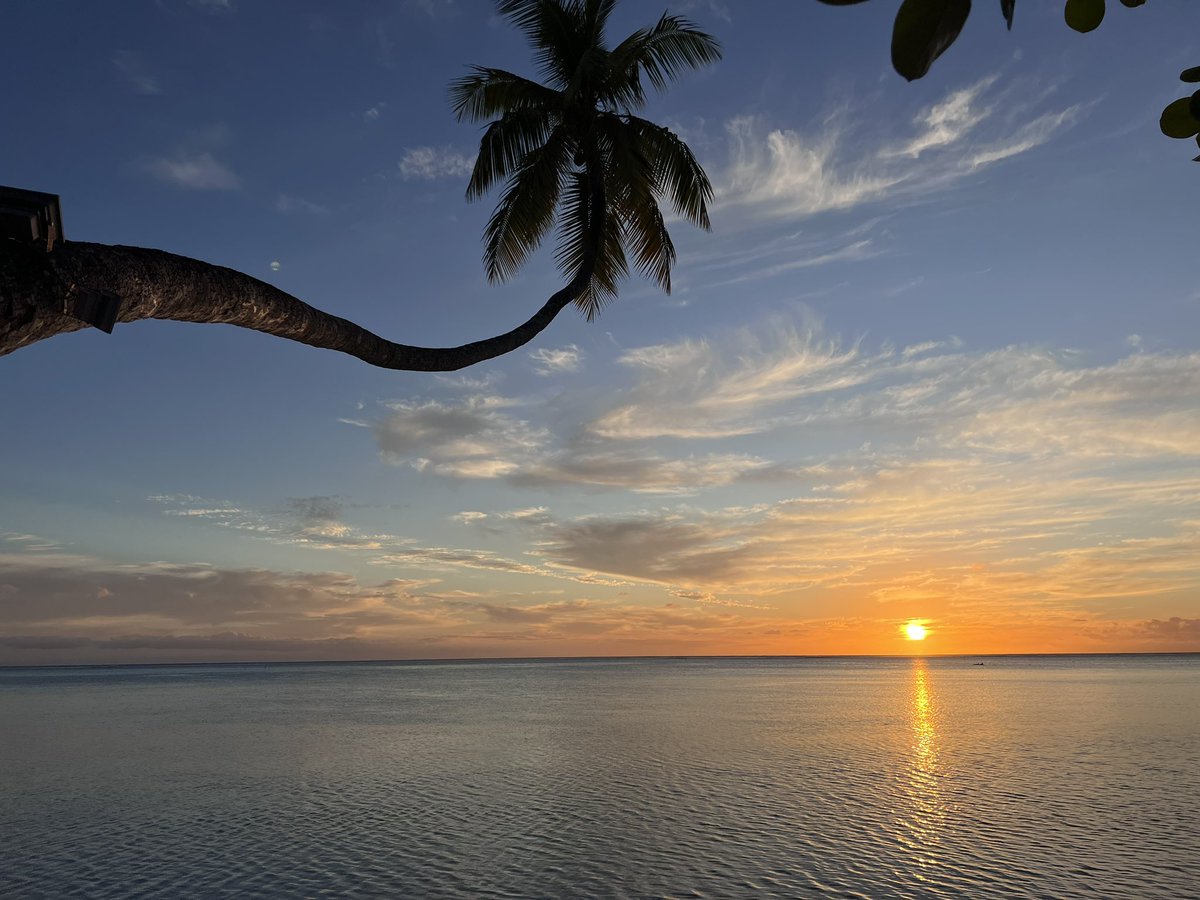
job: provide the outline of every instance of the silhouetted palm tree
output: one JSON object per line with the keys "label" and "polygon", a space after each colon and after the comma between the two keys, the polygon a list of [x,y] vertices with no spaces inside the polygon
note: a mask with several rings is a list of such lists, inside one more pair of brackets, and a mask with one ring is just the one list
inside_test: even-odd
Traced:
{"label": "silhouetted palm tree", "polygon": [[606,47],[604,30],[616,0],[500,0],[499,10],[524,32],[534,49],[544,85],[499,69],[479,67],[451,87],[451,99],[459,120],[492,120],[483,137],[466,196],[478,199],[499,180],[508,179],[504,192],[486,228],[484,258],[489,278],[497,282],[510,277],[549,232],[557,215],[559,235],[557,261],[573,287],[571,299],[592,319],[604,301],[616,295],[619,280],[628,272],[630,256],[636,267],[668,292],[675,252],[657,201],[666,196],[679,214],[706,230],[710,227],[706,205],[713,195],[708,178],[685,143],[671,131],[635,115],[646,103],[643,75],[660,91],[685,68],[699,68],[721,58],[717,41],[680,17],[664,14],[653,26],[636,31],[613,48]]}
{"label": "silhouetted palm tree", "polygon": [[609,50],[602,32],[616,0],[500,0],[499,10],[531,38],[546,86],[495,69],[477,69],[452,87],[459,118],[480,120],[498,116],[485,133],[467,194],[477,198],[499,179],[509,181],[485,234],[488,277],[497,280],[510,276],[552,226],[557,211],[560,228],[558,262],[570,278],[529,320],[506,334],[452,348],[425,348],[393,343],[243,273],[158,250],[60,240],[53,252],[0,238],[0,356],[50,336],[85,327],[66,312],[80,291],[107,291],[121,296],[120,323],[149,318],[230,324],[353,355],[377,367],[425,371],[455,370],[511,351],[530,341],[566,306],[576,302],[591,318],[628,270],[628,259],[668,290],[674,251],[656,200],[663,195],[688,219],[707,229],[708,180],[684,143],[670,131],[634,116],[645,100],[642,76],[661,89],[683,69],[700,67],[719,58],[718,44],[687,21],[668,15]]}

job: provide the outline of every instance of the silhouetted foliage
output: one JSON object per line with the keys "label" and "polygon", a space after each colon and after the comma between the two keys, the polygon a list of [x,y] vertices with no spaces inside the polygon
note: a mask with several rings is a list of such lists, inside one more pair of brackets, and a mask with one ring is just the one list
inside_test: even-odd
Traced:
{"label": "silhouetted foliage", "polygon": [[[971,11],[971,0],[903,0],[894,22],[891,52],[893,68],[909,81],[921,78],[928,72],[934,61],[952,45],[960,33]],[[1200,146],[1200,89],[1189,98],[1185,97],[1168,105],[1161,115],[1160,130],[1169,137],[1185,139],[1195,137]],[[1086,33],[1098,28],[1106,14],[1106,0],[1065,0],[1064,17],[1067,25],[1077,32]],[[1009,29],[1013,28],[1016,0],[999,0],[1001,13]],[[1185,70],[1180,79],[1187,83],[1200,83],[1200,66]],[[844,6],[862,3],[867,0],[818,0],[827,5]],[[1122,5],[1130,8],[1143,6],[1147,0],[1120,0]]]}

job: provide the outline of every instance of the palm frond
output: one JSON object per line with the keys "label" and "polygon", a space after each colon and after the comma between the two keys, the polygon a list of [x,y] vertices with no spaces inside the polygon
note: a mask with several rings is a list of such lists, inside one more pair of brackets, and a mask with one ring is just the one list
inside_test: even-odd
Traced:
{"label": "palm frond", "polygon": [[509,177],[528,156],[544,144],[558,123],[557,115],[548,115],[539,108],[520,108],[507,113],[492,123],[484,133],[466,193],[467,200],[476,200],[488,191],[496,182]]}
{"label": "palm frond", "polygon": [[668,129],[635,116],[624,116],[625,120],[639,133],[639,138],[654,166],[656,191],[670,198],[677,212],[702,229],[712,230],[706,204],[715,196],[708,176],[685,142]]}
{"label": "palm frond", "polygon": [[658,205],[651,197],[638,202],[631,202],[618,211],[624,226],[625,239],[638,270],[656,283],[666,293],[671,293],[671,271],[676,259],[676,252]]}
{"label": "palm frond", "polygon": [[561,127],[554,130],[543,145],[528,154],[510,180],[485,229],[484,263],[490,281],[503,281],[512,277],[531,252],[536,249],[553,223],[565,174],[568,170],[572,152],[572,143]]}
{"label": "palm frond", "polygon": [[643,129],[630,125],[626,119],[612,114],[601,114],[596,121],[598,142],[603,161],[607,202],[622,223],[625,237],[637,268],[654,281],[666,292],[670,292],[670,271],[675,259],[675,251],[655,198],[657,185],[655,164],[646,152],[654,150],[642,138]]}
{"label": "palm frond", "polygon": [[589,45],[583,0],[498,0],[498,11],[524,33],[535,52],[535,62],[543,77],[553,85],[561,88],[569,84],[574,72],[574,64]]}
{"label": "palm frond", "polygon": [[616,296],[619,282],[628,272],[624,246],[624,229],[619,217],[611,213],[604,191],[597,192],[591,175],[586,170],[572,173],[569,179],[558,223],[559,240],[556,252],[556,261],[564,275],[572,280],[585,275],[588,280],[574,302],[591,322],[604,305]]}
{"label": "palm frond", "polygon": [[591,42],[598,45],[603,45],[603,33],[608,20],[616,4],[616,0],[586,0],[584,5],[583,14]]}
{"label": "palm frond", "polygon": [[685,69],[697,69],[720,60],[722,53],[719,43],[689,20],[664,13],[657,23],[650,28],[637,31],[615,48],[612,53],[614,70],[623,73],[626,79],[637,78],[640,69],[657,89],[661,91]]}
{"label": "palm frond", "polygon": [[507,71],[488,67],[472,66],[470,74],[452,82],[449,91],[453,111],[458,121],[484,121],[517,109],[533,108],[548,111],[562,107],[563,98],[560,92]]}

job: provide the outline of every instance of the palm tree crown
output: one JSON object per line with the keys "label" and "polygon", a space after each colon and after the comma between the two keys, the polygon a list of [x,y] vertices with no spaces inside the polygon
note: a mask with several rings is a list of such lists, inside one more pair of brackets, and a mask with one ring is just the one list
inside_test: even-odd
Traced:
{"label": "palm tree crown", "polygon": [[685,143],[671,131],[633,114],[646,104],[643,75],[660,91],[685,69],[711,64],[720,58],[719,44],[688,20],[665,13],[653,26],[636,31],[611,50],[605,43],[604,28],[617,0],[499,0],[498,9],[531,41],[544,84],[496,68],[478,67],[451,85],[451,101],[459,121],[488,121],[467,192],[468,199],[478,199],[500,180],[507,183],[485,230],[484,262],[490,281],[509,279],[558,220],[557,263],[571,282],[573,299],[590,320],[617,292],[618,281],[629,272],[629,261],[669,293],[675,252],[657,201],[665,196],[680,215],[707,231],[710,227],[707,206],[713,195],[709,179]]}

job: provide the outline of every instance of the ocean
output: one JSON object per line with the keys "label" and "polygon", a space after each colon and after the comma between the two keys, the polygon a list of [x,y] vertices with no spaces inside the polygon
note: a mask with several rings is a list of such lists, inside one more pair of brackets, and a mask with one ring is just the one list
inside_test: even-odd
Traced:
{"label": "ocean", "polygon": [[653,898],[865,897],[1199,897],[1200,882],[1200,655],[1031,657],[543,660],[478,662],[224,665],[0,669],[0,895],[6,898],[113,897],[620,897]]}

